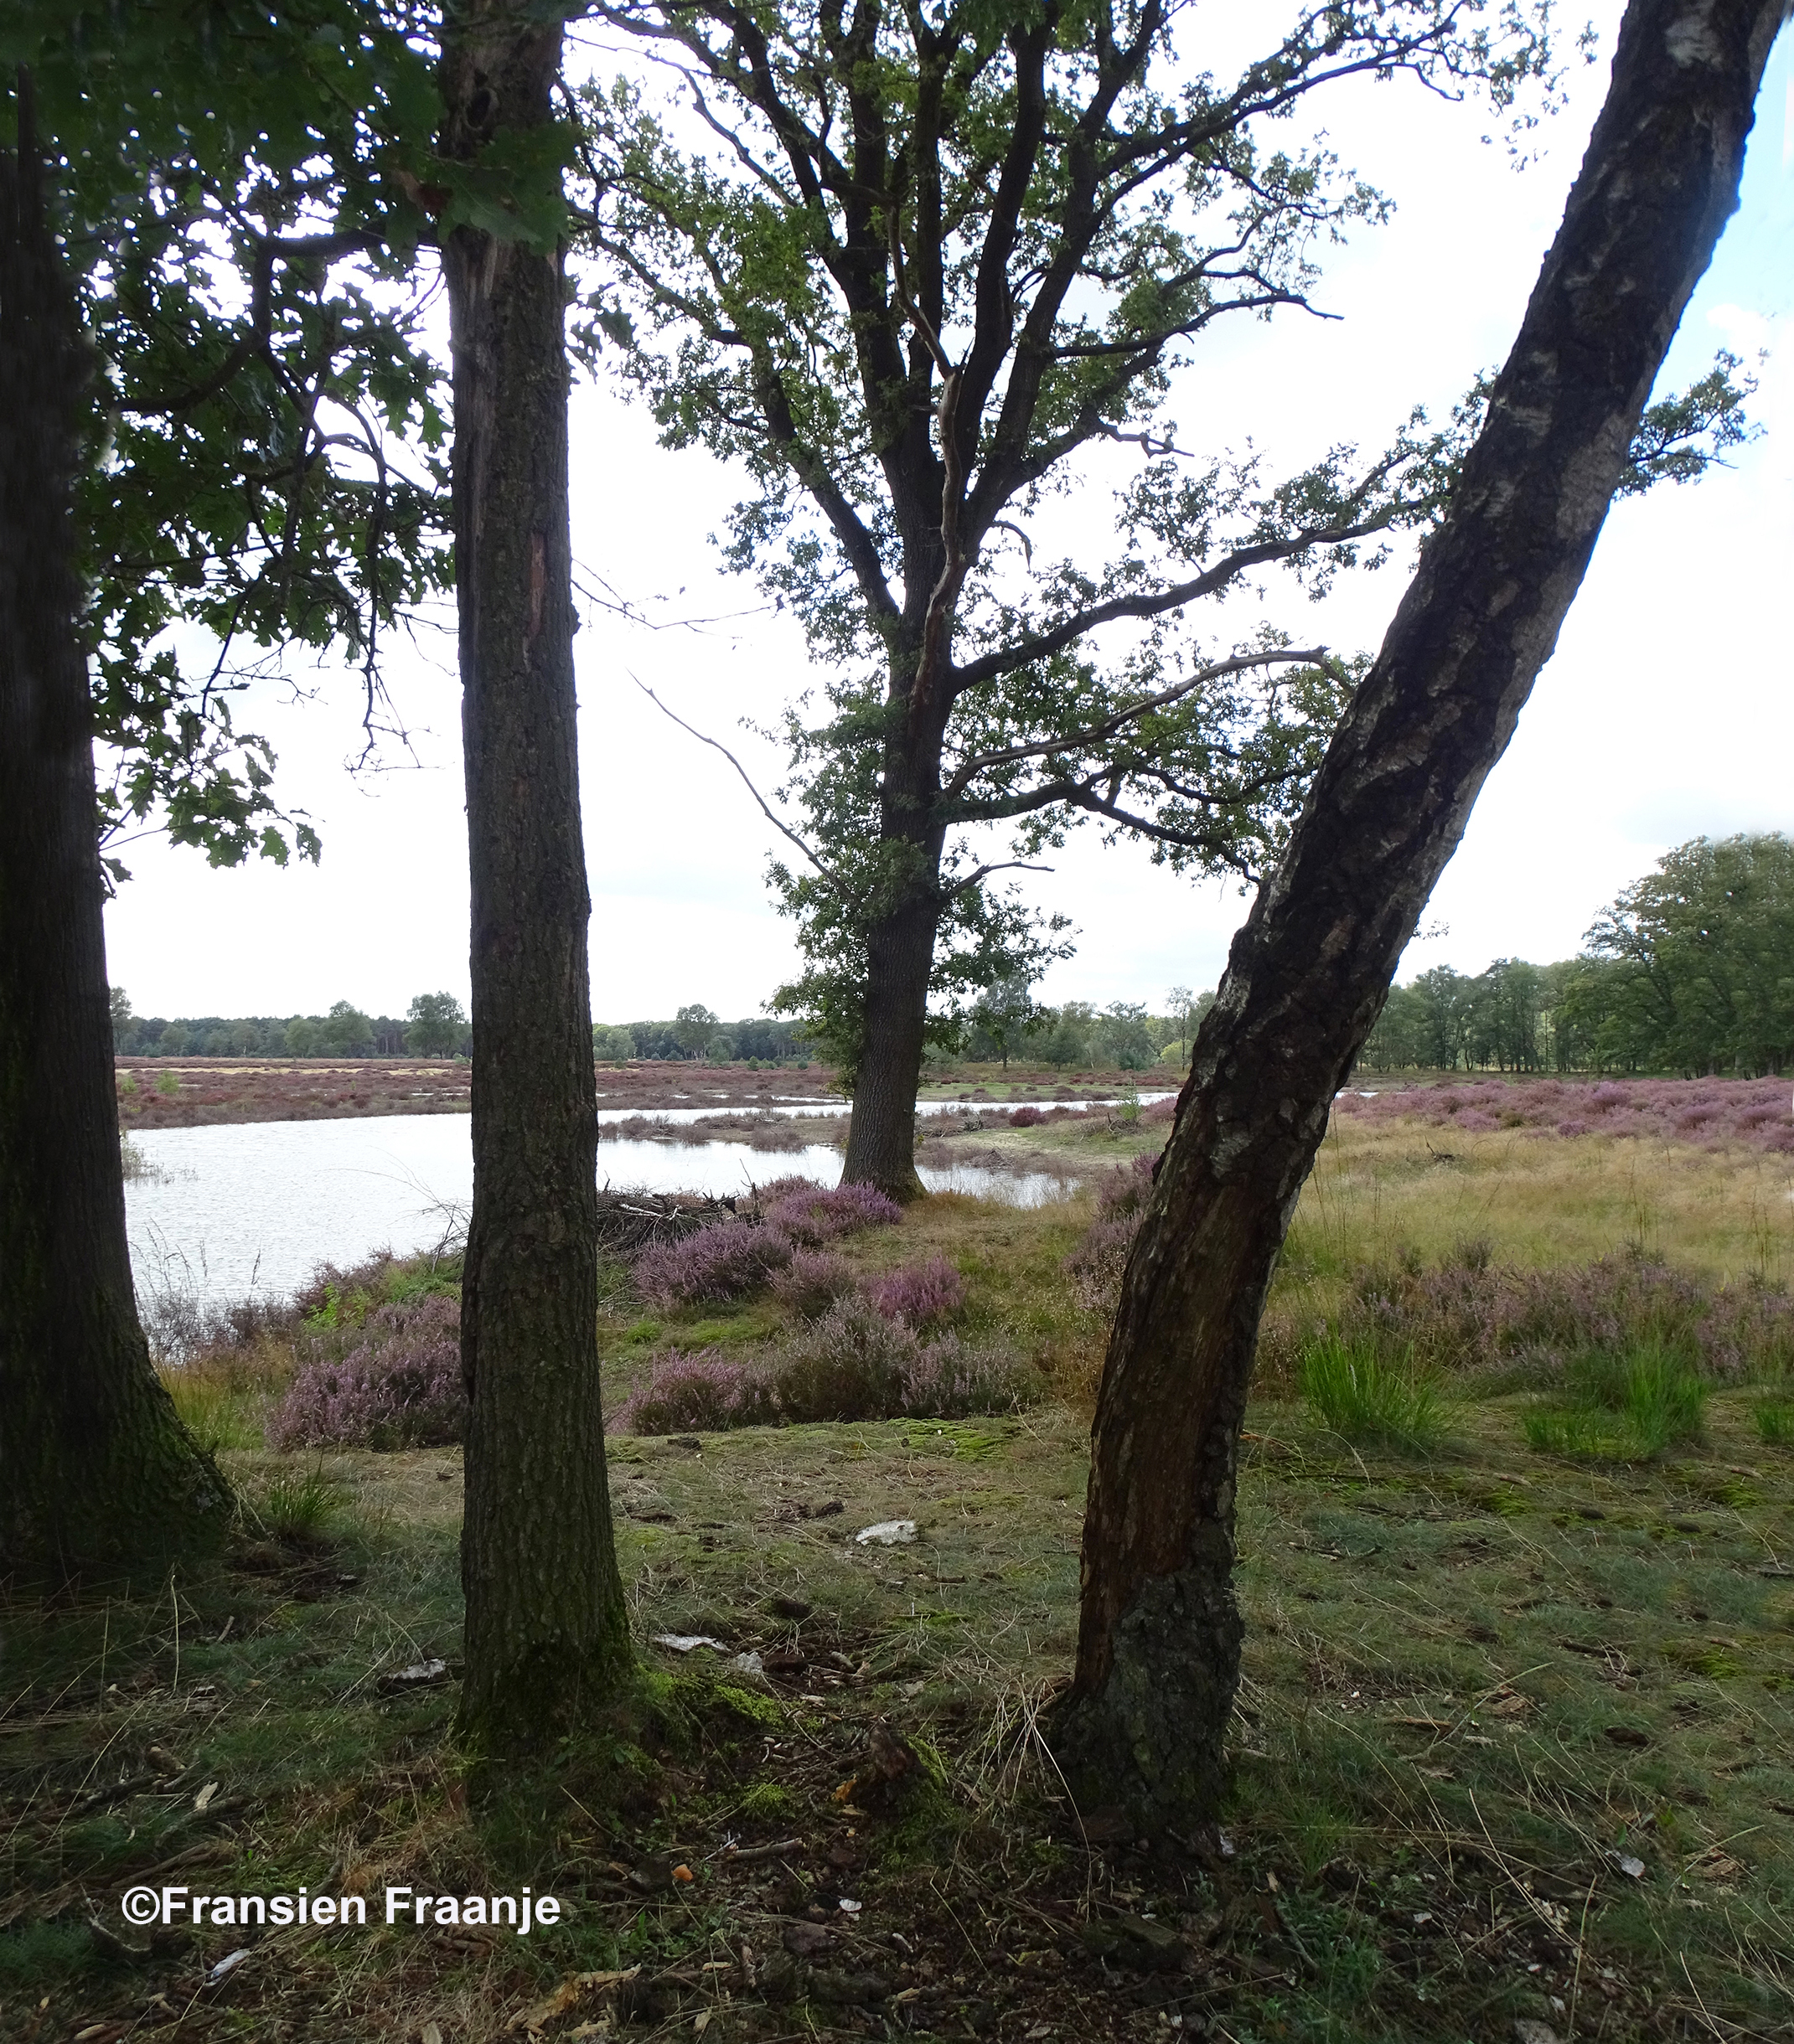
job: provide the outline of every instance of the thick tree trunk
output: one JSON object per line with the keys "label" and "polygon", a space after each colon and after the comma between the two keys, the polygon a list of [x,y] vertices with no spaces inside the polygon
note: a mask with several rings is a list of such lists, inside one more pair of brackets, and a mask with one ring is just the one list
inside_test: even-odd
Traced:
{"label": "thick tree trunk", "polygon": [[923,1059],[927,999],[938,922],[935,904],[931,899],[909,903],[871,929],[869,937],[866,1040],[856,1079],[843,1182],[871,1185],[900,1201],[918,1197],[923,1189],[914,1164],[915,1110]]}
{"label": "thick tree trunk", "polygon": [[[561,260],[463,227],[449,235],[442,255],[451,307],[455,425],[453,483],[472,908],[473,1198],[463,1281],[462,1357],[470,1397],[462,1558],[467,1622],[461,1731],[475,1748],[498,1756],[540,1750],[619,1686],[629,1670],[628,1628],[608,1506],[596,1334],[595,1084],[590,1030],[587,890],[578,795],[567,484],[567,392]],[[445,154],[468,157],[494,134],[545,124],[561,56],[561,24],[515,0],[466,0],[448,16],[442,67]]]}
{"label": "thick tree trunk", "polygon": [[1735,200],[1754,98],[1786,0],[1634,0],[1621,33],[1609,99],[1444,527],[1429,544],[1381,651],[1331,744],[1285,858],[1236,937],[1218,1002],[1199,1030],[1189,1083],[1125,1274],[1099,1398],[1083,1548],[1081,1628],[1075,1684],[1055,1720],[1055,1750],[1079,1799],[1121,1807],[1148,1833],[1212,1814],[1223,1783],[1223,1740],[1237,1685],[1242,1625],[1232,1591],[1238,1441],[1262,1304],[1277,1254],[1337,1090],[1379,1012],[1396,965],[1555,637],[1586,567],[1637,425],[1681,314]]}
{"label": "thick tree trunk", "polygon": [[29,113],[28,80],[21,78],[18,162],[0,151],[0,1573],[67,1578],[154,1568],[169,1551],[217,1540],[229,1520],[230,1493],[214,1463],[188,1436],[152,1366],[137,1316],[127,1248],[106,961],[86,664],[80,635],[70,504],[87,372],[72,302],[46,217]]}

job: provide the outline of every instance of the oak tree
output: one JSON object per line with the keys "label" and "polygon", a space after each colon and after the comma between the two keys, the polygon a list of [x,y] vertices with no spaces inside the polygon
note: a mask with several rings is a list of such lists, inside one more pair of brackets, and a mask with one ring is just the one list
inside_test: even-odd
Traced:
{"label": "oak tree", "polygon": [[[1254,875],[1274,858],[1348,689],[1350,671],[1273,631],[1236,643],[1193,609],[1275,569],[1309,592],[1435,509],[1457,440],[1413,419],[1379,452],[1331,446],[1300,474],[1274,477],[1252,456],[1186,458],[1166,408],[1170,375],[1221,325],[1311,307],[1318,248],[1385,204],[1321,145],[1280,149],[1275,126],[1311,96],[1355,76],[1410,74],[1443,93],[1485,90],[1504,105],[1550,63],[1540,21],[1453,0],[1307,8],[1228,83],[1202,70],[1200,45],[1173,51],[1176,10],[1163,0],[897,8],[882,0],[753,8],[729,0],[602,0],[594,13],[652,54],[669,102],[636,84],[583,95],[588,238],[608,270],[582,331],[650,401],[669,446],[701,444],[746,466],[752,492],[734,513],[727,556],[799,617],[826,678],[820,715],[800,703],[788,716],[798,858],[773,871],[807,963],[778,999],[833,1050],[854,1090],[846,1177],[913,1193],[913,1101],[925,1042],[966,995],[1037,968],[1062,946],[992,879],[1084,823],[1142,839],[1172,865]],[[1062,558],[1047,557],[1055,500],[1086,482],[1094,452],[1129,462],[1115,510]],[[992,828],[1014,834],[1009,854],[982,849]]]}

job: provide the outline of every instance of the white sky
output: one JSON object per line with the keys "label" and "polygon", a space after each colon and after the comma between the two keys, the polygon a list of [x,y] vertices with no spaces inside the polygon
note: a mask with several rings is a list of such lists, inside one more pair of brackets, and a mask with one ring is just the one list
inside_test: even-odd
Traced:
{"label": "white sky", "polygon": [[[1782,37],[1760,102],[1740,209],[1683,323],[1664,385],[1692,381],[1722,344],[1762,366],[1753,413],[1766,430],[1727,472],[1616,507],[1559,644],[1430,908],[1402,976],[1442,962],[1472,973],[1503,953],[1543,961],[1572,954],[1598,909],[1671,846],[1696,834],[1794,828],[1794,37]],[[1259,445],[1277,470],[1300,468],[1341,439],[1380,447],[1418,400],[1437,416],[1509,346],[1604,91],[1617,6],[1604,6],[1601,60],[1573,78],[1571,107],[1545,128],[1543,160],[1517,173],[1502,148],[1482,146],[1483,112],[1443,105],[1409,85],[1352,85],[1326,99],[1324,119],[1339,154],[1397,200],[1395,221],[1332,252],[1316,300],[1339,323],[1289,314],[1227,332],[1180,380],[1171,407],[1187,446]],[[303,705],[275,687],[239,706],[238,723],[275,739],[284,803],[311,812],[326,843],[322,866],[213,871],[199,854],[147,840],[125,854],[135,875],[106,912],[110,973],[143,1014],[318,1013],[342,997],[371,1012],[401,1013],[420,990],[467,992],[466,857],[451,639],[393,671],[420,765],[359,777],[346,771],[359,736],[355,679],[331,671],[297,677],[319,693]],[[807,678],[803,644],[789,623],[757,615],[700,630],[633,627],[587,605],[578,651],[595,1017],[639,1019],[701,1000],[726,1018],[756,1013],[796,956],[761,877],[775,839],[727,766],[656,713],[632,676],[738,752],[765,788],[778,778],[778,755],[734,726],[743,715],[768,721]],[[660,452],[646,416],[604,391],[582,390],[574,406],[574,555],[642,609],[672,618],[742,612],[757,602],[750,586],[721,576],[707,539],[737,493],[727,472],[701,454]],[[1078,954],[1048,974],[1042,998],[1161,1002],[1170,984],[1212,985],[1245,906],[1235,887],[1179,879],[1083,831],[1028,890],[1078,926]],[[1303,641],[1374,648],[1406,580],[1405,561],[1346,583],[1318,610],[1273,589],[1268,612]]]}

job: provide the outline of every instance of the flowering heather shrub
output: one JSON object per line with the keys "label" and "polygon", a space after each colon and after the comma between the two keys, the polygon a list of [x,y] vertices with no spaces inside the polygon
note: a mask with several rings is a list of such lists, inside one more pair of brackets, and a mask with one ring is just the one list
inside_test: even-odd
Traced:
{"label": "flowering heather shrub", "polygon": [[1150,1190],[1155,1159],[1142,1154],[1129,1165],[1109,1171],[1099,1184],[1097,1218],[1065,1262],[1075,1298],[1088,1311],[1106,1314],[1113,1310],[1125,1262]]}
{"label": "flowering heather shrub", "polygon": [[966,1288],[959,1271],[938,1254],[924,1262],[897,1269],[881,1278],[868,1282],[866,1293],[881,1314],[918,1328],[949,1319],[964,1305]]}
{"label": "flowering heather shrub", "polygon": [[380,1305],[367,1315],[358,1345],[339,1357],[315,1351],[307,1358],[266,1424],[267,1444],[277,1450],[337,1445],[385,1449],[443,1444],[463,1439],[467,1410],[460,1365],[458,1299],[437,1293],[410,1302]]}
{"label": "flowering heather shrub", "polygon": [[708,1226],[675,1241],[651,1243],[636,1255],[632,1267],[637,1288],[647,1301],[664,1309],[681,1303],[727,1301],[764,1284],[772,1272],[791,1262],[794,1243],[780,1228],[734,1220]]}
{"label": "flowering heather shrub", "polygon": [[789,1420],[805,1422],[893,1417],[902,1412],[905,1376],[919,1360],[921,1344],[912,1328],[887,1319],[862,1296],[842,1298],[816,1321],[794,1332],[782,1344],[773,1370],[781,1414]]}
{"label": "flowering heather shrub", "polygon": [[1021,1411],[1037,1401],[1043,1389],[1037,1372],[1006,1351],[969,1345],[949,1333],[922,1347],[905,1373],[902,1411],[911,1417],[952,1418]]}
{"label": "flowering heather shrub", "polygon": [[768,1225],[800,1246],[814,1247],[868,1226],[893,1225],[902,1218],[902,1207],[870,1185],[851,1185],[827,1189],[809,1185],[804,1190],[783,1193],[763,1208]]}
{"label": "flowering heather shrub", "polygon": [[1378,1090],[1368,1099],[1351,1090],[1336,1098],[1333,1112],[1351,1119],[1375,1123],[1400,1119],[1468,1130],[1507,1127],[1569,1138],[1591,1133],[1646,1137],[1695,1143],[1714,1150],[1734,1144],[1776,1154],[1794,1154],[1794,1111],[1791,1111],[1789,1081],[1786,1078],[1604,1081],[1599,1083],[1543,1077],[1520,1081],[1493,1080]]}
{"label": "flowering heather shrub", "polygon": [[1025,1104],[1016,1108],[1009,1116],[1009,1125],[1013,1128],[1022,1128],[1041,1126],[1047,1118],[1047,1114],[1038,1107],[1030,1104]]}
{"label": "flowering heather shrub", "polygon": [[617,1422],[623,1431],[640,1434],[722,1431],[741,1426],[771,1422],[777,1416],[777,1397],[765,1372],[726,1359],[714,1348],[690,1355],[670,1350],[655,1364],[648,1383],[636,1387],[620,1410]]}
{"label": "flowering heather shrub", "polygon": [[1709,1381],[1729,1381],[1781,1375],[1794,1366],[1794,1297],[1753,1285],[1716,1287],[1657,1261],[1619,1252],[1581,1266],[1551,1270],[1524,1270],[1492,1264],[1476,1269],[1455,1262],[1432,1270],[1368,1269],[1359,1272],[1342,1329],[1373,1336],[1383,1345],[1410,1346],[1428,1365],[1543,1387],[1554,1386],[1580,1357],[1657,1348],[1677,1352]]}
{"label": "flowering heather shrub", "polygon": [[819,1318],[839,1298],[856,1290],[858,1281],[855,1270],[844,1258],[828,1250],[799,1249],[792,1257],[790,1262],[772,1276],[772,1288],[776,1297],[805,1319]]}
{"label": "flowering heather shrub", "polygon": [[1175,1092],[1162,1099],[1150,1103],[1142,1110],[1140,1119],[1146,1123],[1156,1124],[1168,1124],[1175,1122],[1178,1103],[1178,1095]]}

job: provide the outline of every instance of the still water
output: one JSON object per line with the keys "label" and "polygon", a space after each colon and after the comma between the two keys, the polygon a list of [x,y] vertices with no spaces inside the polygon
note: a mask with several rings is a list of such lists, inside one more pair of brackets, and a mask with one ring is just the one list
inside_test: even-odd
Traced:
{"label": "still water", "polygon": [[[431,1248],[465,1219],[472,1188],[469,1118],[464,1113],[236,1124],[135,1133],[131,1139],[151,1172],[126,1185],[132,1262],[140,1292],[190,1291],[208,1304],[256,1296],[287,1298],[325,1261],[346,1267],[385,1247],[402,1255]],[[722,1142],[694,1146],[627,1139],[603,1142],[599,1149],[599,1182],[655,1191],[690,1190],[726,1196],[783,1175],[802,1174],[832,1185],[840,1176],[840,1154],[825,1144],[775,1153]],[[920,1173],[931,1190],[956,1190],[1029,1206],[1062,1195],[1070,1183],[1047,1174],[1013,1174],[968,1165]]]}

